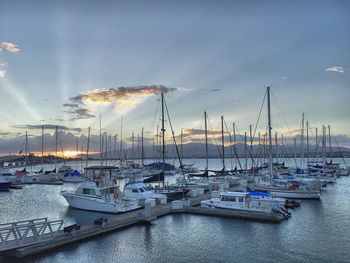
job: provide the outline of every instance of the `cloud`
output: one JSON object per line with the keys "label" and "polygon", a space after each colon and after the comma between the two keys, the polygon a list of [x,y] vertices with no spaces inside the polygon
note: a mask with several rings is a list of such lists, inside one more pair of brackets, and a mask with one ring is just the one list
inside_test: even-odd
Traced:
{"label": "cloud", "polygon": [[18,53],[21,52],[21,49],[16,45],[12,43],[8,42],[2,42],[0,46],[0,51],[3,50],[14,53]]}
{"label": "cloud", "polygon": [[217,88],[215,89],[211,89],[208,91],[216,92],[214,91],[218,91],[222,90]]}
{"label": "cloud", "polygon": [[[80,128],[69,128],[65,126],[56,125],[50,124],[44,124],[44,129],[47,130],[55,130],[56,128],[56,127],[61,131],[71,131],[80,132],[83,130]],[[42,125],[17,125],[11,127],[22,129],[26,129],[37,130],[42,129]]]}
{"label": "cloud", "polygon": [[68,103],[62,105],[65,107],[73,108],[77,108],[80,106],[78,104]]}
{"label": "cloud", "polygon": [[0,78],[2,78],[6,75],[6,71],[2,69],[0,69]]}
{"label": "cloud", "polygon": [[344,67],[340,66],[334,66],[327,68],[325,71],[333,72],[344,73],[345,71]]}
{"label": "cloud", "polygon": [[167,93],[172,92],[178,90],[177,88],[170,88],[160,85],[154,85],[150,86],[125,87],[112,88],[108,89],[98,89],[84,93],[80,94],[77,96],[70,98],[70,100],[77,103],[90,104],[133,104],[137,103],[137,99],[144,99],[151,96],[163,93]]}
{"label": "cloud", "polygon": [[70,119],[71,121],[76,120],[83,119],[87,119],[95,117],[97,117],[89,112],[92,112],[89,109],[85,108],[80,108],[73,110],[67,112],[76,116]]}
{"label": "cloud", "polygon": [[151,96],[158,95],[162,93],[167,93],[186,89],[168,87],[161,85],[152,85],[150,86],[122,87],[106,89],[97,89],[80,94],[74,97],[68,99],[72,102],[63,104],[64,107],[69,108],[69,110],[65,111],[75,116],[70,120],[82,119],[86,119],[96,117],[91,112],[90,106],[103,105],[101,106],[111,105],[118,109],[119,111],[124,112],[128,109],[132,108],[141,103]]}

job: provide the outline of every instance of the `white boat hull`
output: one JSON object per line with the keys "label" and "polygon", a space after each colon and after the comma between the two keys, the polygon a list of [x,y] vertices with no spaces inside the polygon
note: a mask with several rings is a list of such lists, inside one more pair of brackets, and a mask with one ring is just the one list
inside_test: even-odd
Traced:
{"label": "white boat hull", "polygon": [[61,195],[65,198],[69,205],[71,207],[79,209],[92,211],[112,213],[120,213],[134,210],[140,208],[137,200],[133,200],[115,201],[106,201],[102,198],[90,197],[63,192],[62,191]]}

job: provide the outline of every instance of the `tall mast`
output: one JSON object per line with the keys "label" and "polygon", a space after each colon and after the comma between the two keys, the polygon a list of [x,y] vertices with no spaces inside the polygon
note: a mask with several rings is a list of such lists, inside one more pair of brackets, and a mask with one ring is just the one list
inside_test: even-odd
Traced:
{"label": "tall mast", "polygon": [[103,147],[102,134],[102,130],[101,125],[102,127],[101,120],[101,114],[100,112],[99,119],[99,130],[100,136],[99,134],[100,138],[100,160],[101,172],[102,174],[103,156]]}
{"label": "tall mast", "polygon": [[[233,123],[233,135],[234,151],[235,155],[236,155],[238,154],[235,153],[237,153],[236,144],[236,132],[235,123]],[[237,156],[236,157],[235,160],[235,166],[237,169]]]}
{"label": "tall mast", "polygon": [[326,150],[326,127],[324,126],[322,126],[322,155],[323,171],[323,175],[325,175],[325,172],[326,158],[325,154]]}
{"label": "tall mast", "polygon": [[[164,95],[165,94],[161,93],[162,112],[162,126],[161,130],[162,134],[162,167],[163,177],[165,177],[165,135],[164,118]],[[163,188],[165,183],[163,179]]]}
{"label": "tall mast", "polygon": [[309,164],[309,123],[307,120],[306,125],[306,135],[307,145],[306,149],[307,159],[307,164]]}
{"label": "tall mast", "polygon": [[162,92],[161,96],[162,108],[162,126],[161,130],[162,134],[162,160],[163,164],[162,165],[163,171],[164,173],[165,157],[165,135],[164,118],[164,95]]}
{"label": "tall mast", "polygon": [[88,134],[87,143],[86,158],[86,167],[88,167],[88,160],[89,156],[88,158],[89,152],[90,137],[90,127],[88,127]]}
{"label": "tall mast", "polygon": [[144,129],[142,126],[141,137],[141,164],[143,167],[144,163],[144,140],[143,135]]}
{"label": "tall mast", "polygon": [[122,134],[123,130],[123,117],[121,117],[121,121],[120,136],[120,157],[119,155],[120,159],[120,163],[122,161],[123,149],[123,132]]}
{"label": "tall mast", "polygon": [[41,145],[42,149],[40,150],[42,150],[41,157],[41,165],[42,173],[44,173],[43,167],[44,161],[44,125],[42,125],[42,140]]}
{"label": "tall mast", "polygon": [[183,128],[181,128],[180,144],[180,154],[182,160],[183,158]]}
{"label": "tall mast", "polygon": [[246,131],[244,137],[244,141],[245,157],[245,170],[247,173],[248,166],[247,162],[248,158],[248,154],[247,141],[247,133]]}
{"label": "tall mast", "polygon": [[205,110],[204,114],[204,118],[205,130],[205,137],[206,153],[206,167],[205,169],[207,172],[208,168],[208,157],[209,159],[208,152],[208,143],[207,128],[207,113]]}
{"label": "tall mast", "polygon": [[222,115],[221,117],[221,121],[222,137],[222,156],[223,160],[222,158],[223,164],[223,171],[225,171],[225,159],[224,144],[224,119]]}
{"label": "tall mast", "polygon": [[28,148],[28,135],[26,130],[25,137],[25,165],[27,168],[27,162]]}
{"label": "tall mast", "polygon": [[134,155],[134,131],[132,134],[132,151],[131,154],[133,160],[135,156]]}
{"label": "tall mast", "polygon": [[272,179],[273,173],[272,153],[272,134],[271,117],[270,99],[270,87],[267,87],[267,91],[268,113],[268,126],[269,144],[269,165],[270,179]]}
{"label": "tall mast", "polygon": [[57,162],[58,146],[58,126],[56,126],[55,129],[55,157],[54,161],[55,167],[55,172],[56,170]]}
{"label": "tall mast", "polygon": [[328,125],[328,131],[329,141],[330,155],[331,160],[332,158],[332,152],[331,137],[331,132],[330,125]]}
{"label": "tall mast", "polygon": [[302,121],[301,136],[301,155],[300,164],[300,168],[303,169],[304,155],[304,148],[303,150],[304,142],[304,113],[302,113]]}
{"label": "tall mast", "polygon": [[253,142],[252,129],[252,125],[249,126],[250,136],[250,147],[251,163],[251,169],[253,166],[254,161],[253,158]]}

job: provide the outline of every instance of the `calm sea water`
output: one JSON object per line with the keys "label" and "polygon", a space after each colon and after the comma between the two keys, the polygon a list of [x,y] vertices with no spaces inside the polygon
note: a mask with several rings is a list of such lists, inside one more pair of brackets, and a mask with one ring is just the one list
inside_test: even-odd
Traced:
{"label": "calm sea water", "polygon": [[[138,225],[84,242],[75,244],[46,253],[20,260],[0,258],[0,262],[135,262],[288,262],[350,262],[350,177],[342,177],[333,185],[328,185],[322,193],[322,201],[302,201],[301,207],[292,210],[293,214],[291,218],[279,224],[273,224],[225,218],[190,215],[173,215],[160,218],[153,224],[149,226]],[[80,223],[91,222],[102,214],[69,209],[63,197],[59,194],[61,190],[76,189],[76,184],[66,184],[61,186],[29,185],[20,190],[12,190],[6,193],[0,193],[0,223],[43,217],[51,219],[64,219],[67,225],[75,222]],[[220,168],[220,160],[211,160],[212,169]],[[200,167],[204,167],[205,160],[190,160]]]}

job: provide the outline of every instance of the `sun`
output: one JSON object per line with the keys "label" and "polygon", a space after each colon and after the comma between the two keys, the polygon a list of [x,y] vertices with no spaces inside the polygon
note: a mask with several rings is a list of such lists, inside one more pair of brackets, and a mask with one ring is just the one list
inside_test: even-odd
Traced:
{"label": "sun", "polygon": [[65,150],[63,153],[63,157],[74,158],[72,157],[76,157],[80,154],[76,152],[78,151],[73,151]]}

